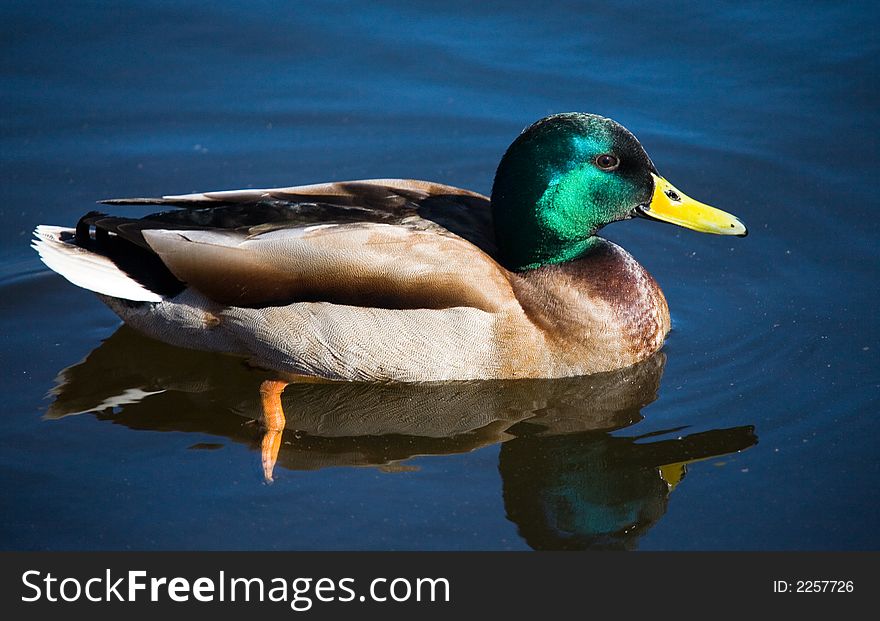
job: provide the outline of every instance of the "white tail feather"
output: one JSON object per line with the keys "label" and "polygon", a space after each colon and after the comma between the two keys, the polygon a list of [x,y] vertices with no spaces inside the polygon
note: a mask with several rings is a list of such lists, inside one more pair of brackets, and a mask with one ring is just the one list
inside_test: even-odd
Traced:
{"label": "white tail feather", "polygon": [[89,251],[74,244],[62,241],[61,237],[64,232],[73,236],[75,229],[45,225],[40,225],[34,231],[35,239],[31,246],[38,252],[43,263],[72,283],[83,288],[112,297],[135,301],[159,302],[164,299],[156,293],[147,289],[129,276],[105,256]]}

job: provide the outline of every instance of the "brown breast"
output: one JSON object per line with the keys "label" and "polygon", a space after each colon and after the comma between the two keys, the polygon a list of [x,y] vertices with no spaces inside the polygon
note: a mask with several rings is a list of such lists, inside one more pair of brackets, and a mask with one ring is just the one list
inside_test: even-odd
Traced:
{"label": "brown breast", "polygon": [[555,365],[557,375],[587,374],[629,366],[659,350],[670,327],[670,321],[667,303],[657,283],[635,259],[620,247],[604,239],[596,238],[596,242],[586,254],[577,260],[557,265],[552,265],[513,275],[513,285],[526,317],[533,330],[541,333],[545,354],[539,363],[536,352],[510,352],[511,360],[517,359],[525,366],[538,363]]}

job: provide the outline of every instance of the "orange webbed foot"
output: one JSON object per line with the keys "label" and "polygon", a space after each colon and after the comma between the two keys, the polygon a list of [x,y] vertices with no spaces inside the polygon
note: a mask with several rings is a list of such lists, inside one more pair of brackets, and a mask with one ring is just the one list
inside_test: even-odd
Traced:
{"label": "orange webbed foot", "polygon": [[270,484],[273,480],[273,472],[281,444],[283,431],[286,423],[281,401],[281,394],[289,383],[281,380],[267,380],[262,382],[260,389],[264,431],[261,446],[262,467],[265,481]]}

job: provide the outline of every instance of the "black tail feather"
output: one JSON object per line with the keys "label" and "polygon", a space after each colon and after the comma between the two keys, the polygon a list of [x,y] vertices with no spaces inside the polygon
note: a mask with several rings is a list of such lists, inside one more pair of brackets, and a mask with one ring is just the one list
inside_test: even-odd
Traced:
{"label": "black tail feather", "polygon": [[93,210],[81,217],[76,226],[75,239],[77,245],[107,257],[128,275],[148,289],[166,297],[172,297],[183,291],[185,285],[175,277],[148,245],[142,235],[142,221],[135,219],[115,217]]}

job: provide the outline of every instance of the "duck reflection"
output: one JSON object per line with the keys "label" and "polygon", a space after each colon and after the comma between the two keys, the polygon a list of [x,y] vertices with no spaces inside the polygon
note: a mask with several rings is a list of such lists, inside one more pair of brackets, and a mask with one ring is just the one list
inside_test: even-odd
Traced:
{"label": "duck reflection", "polygon": [[601,549],[634,549],[640,537],[665,514],[669,495],[685,476],[688,463],[745,449],[757,442],[752,427],[740,427],[694,434],[673,440],[646,442],[644,437],[616,437],[605,433],[585,432],[555,436],[533,435],[529,432],[502,445],[499,460],[505,505],[509,519],[518,525],[520,534],[532,548],[552,550]]}
{"label": "duck reflection", "polygon": [[[280,398],[288,421],[283,433],[264,423],[265,400],[258,390],[274,379],[268,373],[246,366],[239,358],[175,348],[142,336],[123,326],[83,361],[60,372],[46,416],[51,419],[84,413],[138,430],[201,432],[260,448],[267,481],[275,469],[310,470],[333,466],[372,466],[400,470],[412,468],[404,462],[417,455],[461,453],[502,442],[499,462],[506,512],[530,546],[540,549],[628,548],[665,513],[668,495],[684,476],[688,462],[746,449],[757,441],[751,426],[685,435],[677,428],[642,437],[625,437],[612,433],[642,420],[641,409],[656,399],[665,360],[662,352],[629,369],[587,377],[549,380],[459,382],[429,385],[377,385],[295,382],[288,385]],[[218,448],[218,443],[199,443],[191,448]],[[674,431],[676,439],[655,439]]]}

